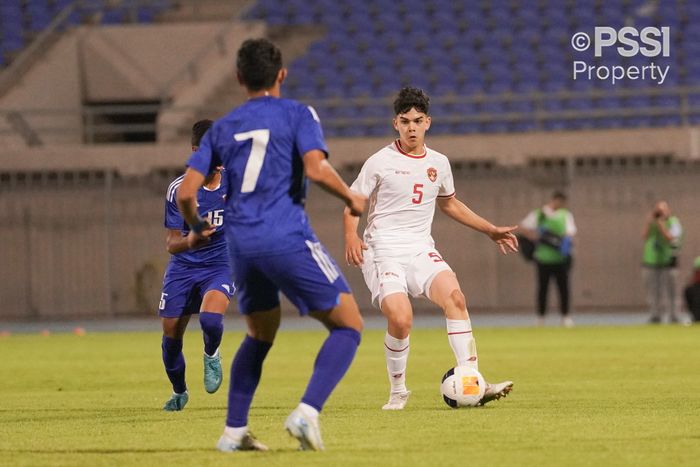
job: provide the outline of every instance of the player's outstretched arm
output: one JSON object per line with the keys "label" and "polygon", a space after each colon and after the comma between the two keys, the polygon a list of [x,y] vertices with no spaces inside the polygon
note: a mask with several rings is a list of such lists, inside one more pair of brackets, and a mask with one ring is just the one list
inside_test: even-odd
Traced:
{"label": "player's outstretched arm", "polygon": [[365,209],[367,198],[359,193],[352,191],[326,159],[326,155],[321,150],[312,150],[304,154],[303,158],[305,174],[309,179],[318,184],[327,191],[333,195],[343,200],[349,209],[351,214],[355,216],[360,216]]}
{"label": "player's outstretched arm", "polygon": [[347,264],[359,266],[363,263],[363,250],[367,250],[368,247],[357,234],[357,230],[360,218],[351,214],[350,209],[346,207],[344,211],[345,256]]}
{"label": "player's outstretched arm", "polygon": [[201,246],[209,241],[209,237],[214,233],[215,229],[205,220],[200,217],[197,210],[197,193],[199,189],[204,184],[205,178],[200,172],[189,167],[177,191],[176,202],[185,222],[190,226],[191,231],[187,238],[188,248],[196,248]]}
{"label": "player's outstretched arm", "polygon": [[512,232],[517,229],[517,226],[500,227],[494,225],[485,219],[475,213],[455,197],[444,199],[438,199],[438,205],[444,213],[458,222],[471,228],[487,235],[498,245],[502,253],[505,254],[518,251],[518,242],[516,237]]}

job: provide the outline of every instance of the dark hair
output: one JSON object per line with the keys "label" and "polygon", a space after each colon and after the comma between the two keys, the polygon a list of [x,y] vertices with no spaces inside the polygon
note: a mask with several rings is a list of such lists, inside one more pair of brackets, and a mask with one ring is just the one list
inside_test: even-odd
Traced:
{"label": "dark hair", "polygon": [[567,200],[567,196],[566,195],[563,191],[557,190],[555,191],[554,191],[552,195],[552,199],[558,199],[562,201],[566,201]]}
{"label": "dark hair", "polygon": [[428,114],[429,110],[429,102],[430,100],[426,93],[421,89],[413,87],[405,87],[400,90],[398,95],[393,104],[395,116],[401,114],[408,112],[411,108],[415,108],[419,112]]}
{"label": "dark hair", "polygon": [[212,120],[205,119],[196,122],[192,128],[191,138],[191,142],[192,146],[199,146],[202,139],[206,132],[211,128],[213,124]]}
{"label": "dark hair", "polygon": [[243,42],[243,43],[238,51],[236,64],[238,73],[244,85],[251,91],[258,91],[271,88],[275,83],[278,74],[283,66],[281,53],[280,49],[267,39],[262,38],[260,39],[249,39]]}

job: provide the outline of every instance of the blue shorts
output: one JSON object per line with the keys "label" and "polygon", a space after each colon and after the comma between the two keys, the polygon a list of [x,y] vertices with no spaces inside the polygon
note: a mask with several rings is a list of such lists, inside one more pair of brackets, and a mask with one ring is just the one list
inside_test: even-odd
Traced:
{"label": "blue shorts", "polygon": [[280,290],[297,308],[302,316],[311,311],[327,311],[338,305],[340,293],[350,293],[350,287],[337,265],[327,252],[321,243],[307,240],[305,249],[285,254],[257,257],[237,257],[233,263],[233,277],[237,287],[239,311],[244,314],[272,309],[280,304],[279,297]]}
{"label": "blue shorts", "polygon": [[225,294],[229,301],[236,290],[231,278],[231,273],[228,265],[218,265],[213,267],[199,268],[187,267],[171,263],[167,267],[163,282],[163,287],[159,307],[159,316],[169,318],[175,318],[191,314],[199,313],[204,294],[212,290],[217,290]]}

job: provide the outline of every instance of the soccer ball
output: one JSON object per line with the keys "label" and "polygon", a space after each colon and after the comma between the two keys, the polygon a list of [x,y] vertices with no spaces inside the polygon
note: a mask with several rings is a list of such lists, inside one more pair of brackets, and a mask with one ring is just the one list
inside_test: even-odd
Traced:
{"label": "soccer ball", "polygon": [[473,407],[477,405],[484,396],[486,385],[484,378],[478,371],[470,367],[464,366],[459,366],[448,370],[442,378],[441,389],[444,401],[452,408],[469,407]]}

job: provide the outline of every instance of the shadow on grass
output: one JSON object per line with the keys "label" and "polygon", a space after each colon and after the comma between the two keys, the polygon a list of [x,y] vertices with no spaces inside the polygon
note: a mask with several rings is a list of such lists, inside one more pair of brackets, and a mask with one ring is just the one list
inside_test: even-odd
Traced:
{"label": "shadow on grass", "polygon": [[66,421],[68,414],[73,422],[78,420],[93,419],[104,422],[108,421],[113,422],[157,422],[173,420],[181,413],[198,414],[202,416],[210,416],[226,414],[226,407],[196,407],[174,412],[165,411],[160,407],[130,407],[97,409],[79,408],[53,408],[15,409],[9,410],[0,408],[0,419],[4,423],[18,423],[55,421]]}
{"label": "shadow on grass", "polygon": [[[93,448],[89,449],[0,449],[0,453],[13,454],[133,454],[186,453],[216,453],[220,452],[213,448],[178,448],[166,449],[162,448],[146,449],[140,448],[131,449],[127,448],[121,449],[106,448],[102,449],[98,448]],[[241,451],[241,453],[254,453],[262,455],[266,453],[288,453],[301,452],[297,449],[289,448],[279,448],[264,452],[258,451]],[[222,455],[229,453],[221,453]]]}

